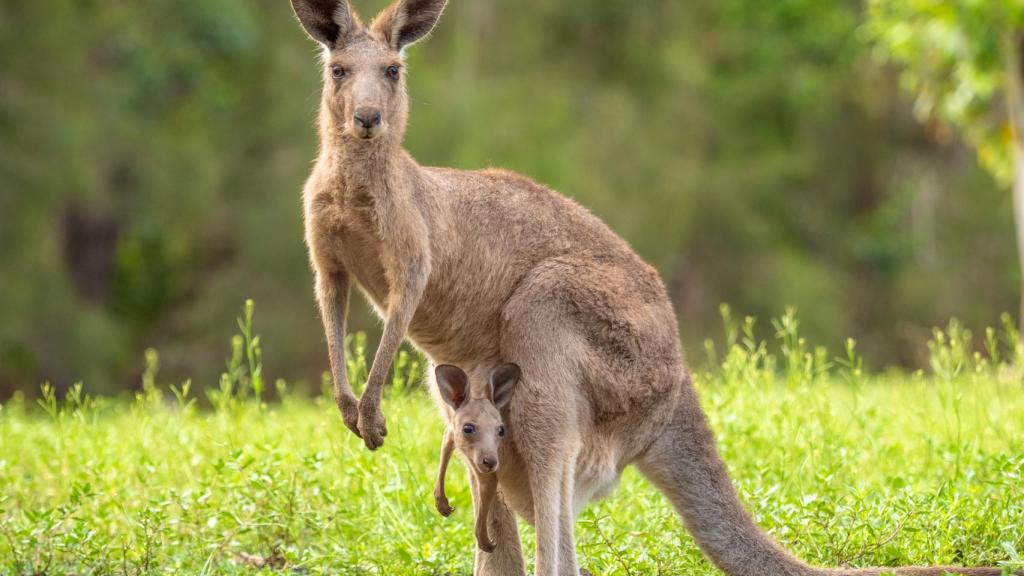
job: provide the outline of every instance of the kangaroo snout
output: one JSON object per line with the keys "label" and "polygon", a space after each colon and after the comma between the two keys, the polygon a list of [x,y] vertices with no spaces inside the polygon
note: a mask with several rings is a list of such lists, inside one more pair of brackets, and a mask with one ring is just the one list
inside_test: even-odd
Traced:
{"label": "kangaroo snout", "polygon": [[382,116],[380,110],[366,107],[361,107],[355,111],[352,118],[354,130],[359,137],[364,138],[370,138],[376,135],[380,130],[382,123]]}
{"label": "kangaroo snout", "polygon": [[486,472],[494,472],[497,470],[499,463],[497,456],[493,455],[486,455],[481,457],[479,462],[481,471]]}

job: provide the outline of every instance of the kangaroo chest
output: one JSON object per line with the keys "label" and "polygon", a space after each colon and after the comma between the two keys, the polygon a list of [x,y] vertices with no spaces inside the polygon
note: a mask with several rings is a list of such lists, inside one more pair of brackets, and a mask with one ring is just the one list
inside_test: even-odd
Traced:
{"label": "kangaroo chest", "polygon": [[[494,357],[499,340],[495,334],[501,302],[504,298],[502,290],[477,290],[475,284],[459,280],[479,271],[480,261],[465,262],[461,254],[453,262],[441,259],[443,252],[431,256],[434,266],[449,272],[445,275],[431,274],[408,329],[407,336],[421,350],[433,358],[447,358],[451,361]],[[360,189],[346,189],[344,180],[327,179],[340,184],[325,187],[308,201],[307,214],[311,228],[310,241],[317,243],[315,252],[326,256],[348,273],[382,318],[386,318],[390,294],[394,287],[388,279],[395,277],[394,271],[388,272],[385,254],[399,252],[388,249],[388,238],[382,236],[378,222],[379,206],[373,196]],[[408,263],[394,262],[398,267]]]}
{"label": "kangaroo chest", "polygon": [[316,244],[316,251],[332,261],[338,266],[345,269],[379,312],[387,307],[389,285],[383,261],[384,246],[376,225],[372,203],[360,202],[358,196],[324,192],[315,196],[310,204],[308,216],[310,231],[310,242]]}
{"label": "kangaroo chest", "polygon": [[387,308],[388,296],[390,289],[382,259],[382,247],[380,241],[371,233],[361,230],[347,230],[338,234],[336,238],[338,245],[337,251],[339,259],[380,314]]}

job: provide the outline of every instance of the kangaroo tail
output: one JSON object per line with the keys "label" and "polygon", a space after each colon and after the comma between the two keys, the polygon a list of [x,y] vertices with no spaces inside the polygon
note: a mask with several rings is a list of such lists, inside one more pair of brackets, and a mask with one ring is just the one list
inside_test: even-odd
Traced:
{"label": "kangaroo tail", "polygon": [[1001,570],[997,568],[919,567],[850,569],[829,569],[810,566],[789,553],[764,533],[743,506],[716,447],[714,437],[688,375],[682,387],[678,404],[664,434],[657,438],[639,462],[640,469],[667,497],[682,517],[687,528],[699,546],[718,568],[730,576],[867,576],[893,573],[908,576],[941,576],[946,573],[970,576],[1000,576]]}

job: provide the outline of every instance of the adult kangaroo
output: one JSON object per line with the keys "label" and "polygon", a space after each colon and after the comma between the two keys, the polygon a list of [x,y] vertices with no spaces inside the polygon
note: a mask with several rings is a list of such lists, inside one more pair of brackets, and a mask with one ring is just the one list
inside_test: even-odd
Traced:
{"label": "adult kangaroo", "polygon": [[[398,0],[365,26],[345,0],[291,0],[295,13],[308,34],[323,45],[323,87],[319,118],[320,152],[303,192],[306,235],[328,344],[337,401],[345,423],[372,450],[380,447],[387,432],[380,404],[382,385],[397,347],[406,336],[436,364],[455,364],[481,382],[504,361],[520,365],[522,374],[514,400],[502,411],[511,439],[501,444],[500,497],[492,507],[489,531],[498,544],[494,553],[476,552],[476,574],[491,575],[525,574],[514,513],[536,526],[536,575],[576,576],[578,569],[573,540],[573,519],[588,501],[611,491],[624,467],[634,463],[672,502],[703,551],[728,575],[878,574],[880,569],[830,570],[807,566],[771,541],[746,513],[728,476],[690,380],[678,338],[676,317],[659,275],[603,223],[574,202],[522,176],[499,170],[467,171],[419,166],[402,147],[408,110],[402,51],[432,30],[447,0]],[[362,399],[357,401],[347,379],[343,345],[349,292],[355,283],[386,322]],[[967,575],[998,575],[997,568],[954,569]],[[943,574],[944,568],[905,568],[903,574]]]}

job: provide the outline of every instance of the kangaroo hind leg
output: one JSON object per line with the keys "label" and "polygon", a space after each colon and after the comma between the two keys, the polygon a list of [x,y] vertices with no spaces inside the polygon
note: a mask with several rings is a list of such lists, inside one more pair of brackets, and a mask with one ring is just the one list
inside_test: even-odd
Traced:
{"label": "kangaroo hind leg", "polygon": [[573,548],[572,527],[574,518],[573,495],[574,470],[580,451],[580,416],[588,412],[582,406],[580,360],[585,357],[585,341],[572,331],[571,322],[558,320],[560,311],[547,300],[535,298],[510,301],[506,311],[502,347],[503,359],[518,364],[523,373],[509,408],[509,434],[528,476],[533,505],[533,521],[536,531],[536,576],[577,576],[576,556]]}

